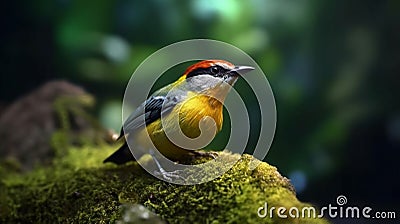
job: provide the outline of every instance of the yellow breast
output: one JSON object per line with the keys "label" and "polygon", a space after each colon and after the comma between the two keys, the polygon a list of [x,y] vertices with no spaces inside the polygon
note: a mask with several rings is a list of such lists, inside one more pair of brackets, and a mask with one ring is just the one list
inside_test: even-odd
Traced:
{"label": "yellow breast", "polygon": [[[174,109],[169,114],[164,117],[163,126],[161,123],[161,118],[147,125],[147,133],[143,130],[140,134],[138,141],[144,141],[142,140],[143,135],[148,133],[153,143],[162,154],[171,159],[178,159],[190,153],[190,151],[181,148],[173,144],[164,133],[164,128],[170,130],[178,130],[176,119],[178,119],[180,128],[187,137],[194,138],[198,137],[200,133],[199,123],[207,116],[215,120],[212,123],[206,122],[205,127],[205,131],[216,131],[212,136],[222,129],[223,115],[223,104],[214,98],[203,95],[190,95],[189,99],[180,104],[176,105]],[[145,144],[150,147],[148,143],[138,142],[140,144]],[[215,122],[216,127],[211,124]],[[206,126],[210,124],[210,128]]]}
{"label": "yellow breast", "polygon": [[[206,117],[211,117],[214,121],[216,126],[217,132],[221,130],[222,127],[223,117],[222,113],[223,109],[223,104],[214,98],[209,96],[203,95],[197,95],[195,96],[191,96],[189,100],[182,104],[180,108],[176,108],[179,112],[180,124],[182,131],[189,137],[194,138],[200,135],[199,123]],[[212,131],[215,127],[207,127],[207,125],[212,125],[211,123],[206,125],[206,129]]]}

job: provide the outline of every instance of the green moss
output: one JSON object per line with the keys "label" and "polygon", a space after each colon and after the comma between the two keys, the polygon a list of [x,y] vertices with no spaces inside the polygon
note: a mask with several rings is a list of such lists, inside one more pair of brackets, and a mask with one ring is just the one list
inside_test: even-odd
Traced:
{"label": "green moss", "polygon": [[[327,223],[324,219],[279,219],[275,213],[274,219],[257,217],[257,209],[267,201],[269,206],[282,206],[288,208],[294,206],[300,208],[310,205],[299,202],[296,198],[294,190],[289,181],[278,173],[275,167],[262,163],[254,170],[248,169],[252,157],[248,155],[243,155],[233,168],[219,178],[206,183],[189,186],[171,184],[158,180],[147,173],[134,162],[124,166],[104,165],[101,161],[116,148],[105,145],[96,149],[92,147],[72,148],[65,157],[56,160],[53,167],[38,169],[26,175],[9,176],[2,180],[0,187],[0,222],[4,223],[27,222],[43,223],[66,222],[82,222],[107,223],[117,221],[121,216],[121,204],[142,204],[160,216],[169,223],[243,223]],[[239,156],[225,152],[220,152],[219,156],[227,160],[231,160]],[[199,175],[194,173],[193,178]]]}

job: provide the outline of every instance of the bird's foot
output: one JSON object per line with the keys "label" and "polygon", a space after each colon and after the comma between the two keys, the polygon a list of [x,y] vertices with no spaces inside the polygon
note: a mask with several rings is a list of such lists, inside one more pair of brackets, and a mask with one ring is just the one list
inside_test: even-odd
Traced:
{"label": "bird's foot", "polygon": [[155,176],[160,178],[169,182],[175,182],[179,181],[180,182],[184,181],[185,179],[182,174],[182,171],[180,170],[170,171],[166,171],[163,169],[159,169],[159,171],[154,171]]}
{"label": "bird's foot", "polygon": [[186,179],[183,176],[183,172],[182,170],[168,171],[167,171],[163,168],[155,155],[154,151],[151,149],[150,148],[149,152],[153,159],[158,169],[153,172],[155,176],[169,182],[182,182]]}

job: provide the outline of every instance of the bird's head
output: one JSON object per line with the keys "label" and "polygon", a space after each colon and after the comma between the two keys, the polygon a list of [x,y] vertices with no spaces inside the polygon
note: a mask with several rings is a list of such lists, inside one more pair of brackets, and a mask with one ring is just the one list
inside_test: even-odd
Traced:
{"label": "bird's head", "polygon": [[255,68],[248,66],[236,66],[229,62],[222,60],[204,60],[193,65],[187,68],[182,78],[184,78],[191,91],[207,93],[214,95],[223,95],[228,92],[230,87],[234,85],[240,74],[247,73]]}

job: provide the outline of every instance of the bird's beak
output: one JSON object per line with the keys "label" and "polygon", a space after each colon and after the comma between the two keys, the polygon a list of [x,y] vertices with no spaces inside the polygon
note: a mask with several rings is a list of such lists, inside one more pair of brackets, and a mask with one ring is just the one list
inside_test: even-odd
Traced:
{"label": "bird's beak", "polygon": [[248,66],[236,66],[230,71],[233,72],[240,74],[243,74],[251,71],[254,70],[254,67]]}
{"label": "bird's beak", "polygon": [[230,70],[227,74],[229,76],[225,79],[225,83],[226,82],[232,86],[233,86],[237,79],[238,79],[239,75],[249,72],[253,70],[254,70],[254,68],[249,66],[235,66],[234,68]]}

